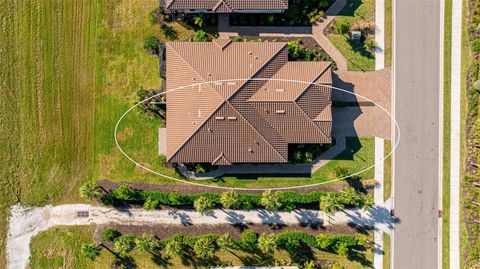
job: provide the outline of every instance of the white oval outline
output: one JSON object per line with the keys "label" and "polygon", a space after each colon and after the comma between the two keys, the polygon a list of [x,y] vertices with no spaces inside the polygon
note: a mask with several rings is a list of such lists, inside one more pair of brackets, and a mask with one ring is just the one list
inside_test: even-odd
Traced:
{"label": "white oval outline", "polygon": [[[319,83],[285,79],[276,79],[270,78],[266,79],[260,78],[250,78],[248,79],[228,79],[197,83],[179,87],[171,90],[159,93],[139,102],[127,110],[118,120],[115,126],[114,133],[114,139],[117,147],[126,158],[141,168],[156,175],[179,182],[197,186],[207,187],[211,188],[227,190],[256,191],[274,190],[276,191],[296,189],[305,188],[329,184],[343,180],[356,175],[360,174],[373,168],[379,163],[383,161],[394,153],[399,143],[400,139],[400,129],[398,123],[392,114],[372,100],[359,94],[336,87]],[[160,95],[177,90],[192,87],[208,84],[221,82],[244,81],[244,84],[251,80],[254,81],[271,81],[290,82],[321,86],[327,87],[356,96],[373,103],[387,114],[393,121],[397,132],[395,144],[391,151],[382,159],[378,160],[372,165],[362,170],[346,176],[328,181],[299,186],[268,188],[252,188],[230,187],[226,187],[214,185],[197,183],[177,178],[162,174],[140,164],[128,155],[119,144],[117,137],[117,133],[118,127],[123,118],[131,111],[141,104]],[[213,178],[204,180],[212,180]]]}

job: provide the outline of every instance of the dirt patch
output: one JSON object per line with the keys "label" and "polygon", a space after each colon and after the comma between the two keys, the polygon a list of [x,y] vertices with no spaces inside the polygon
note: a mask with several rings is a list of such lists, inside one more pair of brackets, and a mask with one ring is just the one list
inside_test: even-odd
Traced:
{"label": "dirt patch", "polygon": [[[97,181],[98,185],[107,191],[118,188],[120,185],[125,183],[131,185],[135,189],[147,191],[159,191],[166,192],[177,191],[182,194],[190,194],[195,193],[208,192],[221,193],[226,190],[220,189],[200,186],[180,183],[176,184],[154,184],[131,182],[126,181],[116,182],[109,180],[105,179]],[[330,191],[337,192],[341,191],[349,185],[345,182],[334,183],[336,184],[321,185],[312,187],[296,189],[295,192],[306,193],[316,191]],[[254,191],[248,191],[238,190],[239,193],[262,193],[262,190]]]}

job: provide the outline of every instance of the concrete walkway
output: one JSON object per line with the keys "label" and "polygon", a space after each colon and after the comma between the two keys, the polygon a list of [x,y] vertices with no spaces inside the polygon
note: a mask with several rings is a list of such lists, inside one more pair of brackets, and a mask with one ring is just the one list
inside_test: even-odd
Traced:
{"label": "concrete walkway", "polygon": [[385,0],[375,0],[375,27],[376,25],[375,33],[375,40],[376,44],[375,53],[375,70],[382,70],[385,66],[385,57],[384,53],[385,45],[385,39],[384,35],[385,27]]}
{"label": "concrete walkway", "polygon": [[[202,215],[192,210],[157,210],[147,211],[140,208],[115,208],[99,207],[83,204],[73,204],[69,205],[51,206],[32,208],[17,206],[12,207],[7,241],[8,269],[24,269],[27,265],[30,254],[29,244],[32,237],[55,226],[66,225],[85,225],[114,223],[136,225],[169,224],[198,225],[221,224],[247,224],[288,225],[296,224],[309,225],[329,225],[353,223],[364,226],[374,226],[381,229],[390,229],[392,225],[388,211],[380,207],[375,207],[367,213],[361,210],[345,210],[337,213],[333,216],[329,217],[321,211],[309,210],[297,210],[290,212],[273,212],[262,210],[243,211],[239,210],[214,210],[208,215]],[[86,215],[79,217],[79,212]]]}
{"label": "concrete walkway", "polygon": [[[375,137],[375,163],[377,164],[375,167],[375,179],[374,200],[376,205],[385,207],[386,209],[391,207],[384,205],[384,155],[384,139]],[[383,246],[384,248],[383,239],[383,234],[384,230],[379,229],[375,229],[374,234],[375,249],[374,252],[374,269],[383,269],[383,261],[384,257]]]}
{"label": "concrete walkway", "polygon": [[460,148],[461,122],[461,57],[462,13],[462,1],[458,0],[452,1],[452,27],[451,60],[451,102],[450,157],[450,216],[449,231],[450,243],[449,247],[450,265],[450,269],[460,269],[460,227],[459,223],[460,217]]}
{"label": "concrete walkway", "polygon": [[346,0],[337,0],[325,13],[325,18],[313,24],[312,29],[313,37],[316,41],[335,62],[337,66],[337,70],[347,70],[347,61],[345,58],[324,34],[324,30],[334,21],[336,15],[343,9],[346,4]]}

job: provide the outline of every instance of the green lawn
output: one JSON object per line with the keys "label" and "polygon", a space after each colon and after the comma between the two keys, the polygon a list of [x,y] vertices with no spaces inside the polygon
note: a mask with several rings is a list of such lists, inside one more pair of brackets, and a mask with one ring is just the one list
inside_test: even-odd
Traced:
{"label": "green lawn", "polygon": [[393,0],[385,0],[385,32],[384,36],[385,40],[384,52],[385,56],[385,67],[389,67],[392,66],[392,60],[393,62],[392,53],[392,45],[393,39],[392,35],[393,27],[392,28],[393,20],[393,16],[392,12],[393,10],[392,3],[393,5]]}
{"label": "green lawn", "polygon": [[390,264],[391,256],[391,245],[390,247],[391,242],[390,237],[387,233],[383,233],[383,245],[384,245],[383,249],[384,253],[383,260],[383,269],[390,269],[391,267],[391,262]]}
{"label": "green lawn", "polygon": [[[114,256],[103,248],[101,255],[93,262],[84,258],[81,253],[81,245],[85,243],[93,243],[92,239],[94,231],[94,226],[78,226],[76,227],[61,227],[53,228],[34,237],[31,243],[32,252],[30,262],[30,268],[35,269],[68,268],[86,268],[107,269],[111,268],[114,261]],[[272,256],[267,259],[256,254],[236,250],[231,252],[221,251],[215,252],[216,258],[220,261],[226,264],[237,265],[263,265],[268,264],[275,260],[283,264],[292,264],[292,257],[285,251],[276,251]],[[185,265],[180,258],[176,257],[172,259],[168,259],[164,253],[155,257],[149,254],[143,252],[133,251],[131,255],[137,268],[198,268],[198,264]],[[350,269],[371,268],[356,261],[351,261],[344,257],[334,254],[313,249],[313,258],[318,262],[340,263],[344,269]],[[365,258],[368,263],[372,263],[374,254],[370,251],[365,251]]]}
{"label": "green lawn", "polygon": [[[384,201],[388,200],[391,196],[392,180],[391,176],[392,168],[392,160],[391,156],[388,156],[384,161]],[[384,150],[385,156],[391,152],[392,148],[391,141],[387,140],[384,140]]]}
{"label": "green lawn", "polygon": [[[353,174],[374,165],[374,138],[347,138],[347,149],[342,153],[319,169],[309,177],[280,177],[250,176],[224,177],[213,180],[203,181],[199,183],[208,184],[214,184],[220,186],[231,187],[254,188],[276,188],[281,187],[306,185],[330,181],[338,178],[333,170],[337,167],[343,167],[348,169],[349,173]],[[358,175],[363,179],[371,179],[374,175],[374,167]]]}
{"label": "green lawn", "polygon": [[449,268],[449,223],[450,193],[450,118],[451,120],[450,111],[450,104],[451,100],[450,95],[451,91],[450,87],[451,73],[451,30],[452,0],[446,0],[445,3],[444,39],[444,84],[443,107],[444,111],[443,120],[443,159],[442,174],[443,178],[442,187],[443,191],[442,210],[443,214],[442,221],[442,263],[443,268]]}
{"label": "green lawn", "polygon": [[[348,35],[334,34],[330,34],[328,37],[332,43],[344,56],[347,60],[348,68],[350,70],[362,71],[373,70],[375,69],[375,62],[374,55],[364,49],[361,43],[354,42],[350,42]],[[375,22],[374,16],[375,8],[375,0],[349,0],[345,8],[336,16],[336,21],[346,20],[352,24],[354,23],[367,22]],[[348,3],[353,3],[351,8]]]}

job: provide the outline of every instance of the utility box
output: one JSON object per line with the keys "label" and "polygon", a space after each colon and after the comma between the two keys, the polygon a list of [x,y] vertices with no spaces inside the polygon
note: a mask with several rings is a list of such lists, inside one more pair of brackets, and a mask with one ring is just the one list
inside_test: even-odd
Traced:
{"label": "utility box", "polygon": [[353,41],[360,41],[362,36],[362,35],[361,31],[351,31],[351,35],[350,39]]}

